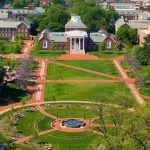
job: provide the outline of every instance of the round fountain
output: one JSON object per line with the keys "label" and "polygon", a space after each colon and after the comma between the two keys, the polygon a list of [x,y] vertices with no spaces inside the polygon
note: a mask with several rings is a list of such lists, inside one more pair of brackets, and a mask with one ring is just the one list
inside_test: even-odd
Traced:
{"label": "round fountain", "polygon": [[85,122],[75,119],[67,119],[69,120],[65,120],[61,122],[61,126],[63,127],[74,128],[81,128],[85,126],[87,124]]}

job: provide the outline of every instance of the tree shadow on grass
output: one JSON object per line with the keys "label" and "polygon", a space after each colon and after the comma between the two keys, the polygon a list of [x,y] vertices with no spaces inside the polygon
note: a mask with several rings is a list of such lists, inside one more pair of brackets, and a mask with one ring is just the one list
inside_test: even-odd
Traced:
{"label": "tree shadow on grass", "polygon": [[0,106],[4,106],[9,104],[13,104],[14,103],[23,101],[23,97],[25,99],[26,96],[27,100],[28,100],[29,93],[26,91],[22,89],[15,85],[9,84],[7,86],[6,84],[2,91],[0,95],[1,99],[0,97]]}

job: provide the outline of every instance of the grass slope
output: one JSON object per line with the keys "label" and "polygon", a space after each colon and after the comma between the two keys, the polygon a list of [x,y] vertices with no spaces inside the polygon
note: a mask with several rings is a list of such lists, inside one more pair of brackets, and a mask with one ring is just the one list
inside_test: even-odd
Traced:
{"label": "grass slope", "polygon": [[109,78],[102,76],[97,75],[90,73],[82,71],[77,70],[70,68],[60,66],[52,64],[48,64],[47,69],[47,79],[109,79]]}
{"label": "grass slope", "polygon": [[106,103],[118,104],[121,102],[120,97],[121,96],[125,97],[132,105],[133,103],[134,105],[135,101],[129,90],[125,84],[121,83],[79,83],[47,83],[45,89],[45,99],[46,101],[51,100],[71,100],[90,101],[94,101],[98,100],[98,97],[103,97]]}
{"label": "grass slope", "polygon": [[17,128],[18,132],[20,132],[22,134],[26,136],[31,135],[37,132],[48,130],[51,128],[50,124],[52,121],[52,119],[50,118],[45,117],[44,115],[39,112],[29,112],[25,114],[25,116],[17,121]]}
{"label": "grass slope", "polygon": [[95,71],[104,73],[112,75],[117,75],[119,74],[114,65],[112,61],[107,61],[99,60],[101,61],[91,60],[92,61],[78,60],[80,61],[76,60],[78,61],[60,61],[60,62],[71,65],[79,67],[88,69],[93,70]]}

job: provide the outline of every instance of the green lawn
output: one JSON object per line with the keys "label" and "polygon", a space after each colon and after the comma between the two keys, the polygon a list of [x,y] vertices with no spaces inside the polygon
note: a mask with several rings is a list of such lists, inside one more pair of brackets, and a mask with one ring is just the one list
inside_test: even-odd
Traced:
{"label": "green lawn", "polygon": [[141,87],[139,91],[140,91],[140,93],[146,96],[150,96],[150,84],[148,84],[143,87]]}
{"label": "green lawn", "polygon": [[2,45],[4,49],[5,50],[0,52],[3,53],[8,54],[12,53],[16,53],[15,54],[19,52],[15,49],[19,46],[17,42],[13,42],[7,41],[8,42],[4,41],[2,42],[1,40],[0,43],[0,50]]}
{"label": "green lawn", "polygon": [[[107,116],[109,117],[104,117],[103,120],[104,120],[104,124],[115,124],[114,123],[112,120],[111,116]],[[102,124],[103,124],[103,123],[102,119],[98,119],[93,121],[95,122],[93,123]]]}
{"label": "green lawn", "polygon": [[64,50],[32,50],[31,53],[34,57],[43,58],[56,58],[66,53]]}
{"label": "green lawn", "polygon": [[126,85],[122,83],[47,83],[45,89],[45,99],[46,101],[51,100],[70,100],[89,101],[95,101],[99,100],[99,97],[103,97],[106,103],[119,104],[123,101],[120,100],[120,97],[125,97],[124,99],[133,105],[136,102]]}
{"label": "green lawn", "polygon": [[124,69],[128,69],[129,66],[128,65],[127,61],[123,60],[125,61],[121,61],[121,65]]}
{"label": "green lawn", "polygon": [[114,65],[112,61],[106,61],[102,60],[98,61],[94,60],[88,61],[82,60],[76,61],[72,60],[74,61],[60,61],[60,62],[71,65],[79,67],[88,69],[93,70],[95,71],[104,73],[113,75],[117,75],[119,74]]}
{"label": "green lawn", "polygon": [[118,53],[117,53],[114,51],[103,51],[103,53],[101,53],[98,51],[92,51],[87,53],[89,53],[90,54],[98,56],[96,57],[105,58],[111,58],[123,55],[125,52],[121,51]]}
{"label": "green lawn", "polygon": [[109,78],[102,76],[97,75],[90,73],[82,71],[77,70],[70,68],[65,67],[56,65],[54,64],[48,64],[47,69],[47,79],[109,79]]}
{"label": "green lawn", "polygon": [[19,132],[24,135],[26,136],[31,135],[37,132],[43,131],[51,129],[51,125],[50,125],[52,121],[52,119],[50,118],[45,117],[44,115],[39,112],[27,112],[26,114],[25,112],[25,116],[17,121],[17,128],[18,132]]}
{"label": "green lawn", "polygon": [[41,136],[35,139],[38,140],[40,142],[46,142],[51,143],[54,147],[55,150],[85,150],[89,149],[90,150],[91,148],[91,144],[92,146],[95,142],[95,141],[99,140],[99,137],[96,135],[90,132],[72,133],[66,132],[57,131],[53,132],[47,135]]}
{"label": "green lawn", "polygon": [[86,118],[86,119],[95,117],[97,116],[96,112],[92,111],[91,113],[91,109],[76,108],[68,108],[64,109],[50,109],[46,110],[47,112],[54,115],[55,116],[62,118]]}

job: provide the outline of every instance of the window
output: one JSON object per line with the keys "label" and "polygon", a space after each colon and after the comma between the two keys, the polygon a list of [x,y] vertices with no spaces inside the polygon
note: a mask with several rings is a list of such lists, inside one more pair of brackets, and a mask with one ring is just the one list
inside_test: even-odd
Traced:
{"label": "window", "polygon": [[106,48],[110,49],[111,47],[111,41],[107,41],[106,44]]}
{"label": "window", "polygon": [[47,48],[47,41],[45,39],[43,42],[43,48]]}

